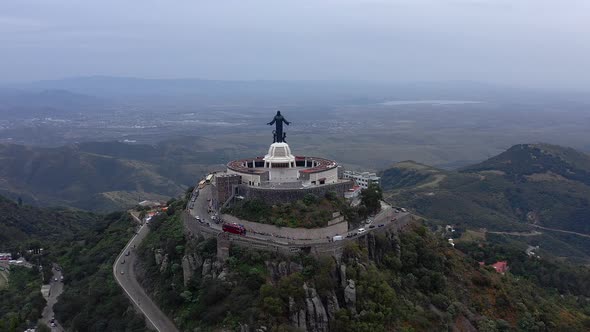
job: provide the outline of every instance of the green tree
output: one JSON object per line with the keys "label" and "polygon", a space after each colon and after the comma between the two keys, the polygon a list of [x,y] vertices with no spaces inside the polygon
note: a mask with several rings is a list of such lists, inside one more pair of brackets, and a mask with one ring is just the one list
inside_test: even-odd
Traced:
{"label": "green tree", "polygon": [[366,207],[368,214],[372,214],[378,212],[381,206],[380,201],[382,200],[383,196],[382,188],[375,184],[370,184],[367,189],[363,189],[360,194],[361,198],[361,204]]}

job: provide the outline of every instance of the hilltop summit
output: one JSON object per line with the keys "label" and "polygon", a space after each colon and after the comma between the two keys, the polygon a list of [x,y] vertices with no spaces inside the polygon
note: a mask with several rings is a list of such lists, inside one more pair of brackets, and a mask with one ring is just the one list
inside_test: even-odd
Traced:
{"label": "hilltop summit", "polygon": [[550,144],[538,143],[540,144],[523,144],[515,145],[506,151],[496,156],[475,165],[465,167],[460,171],[468,172],[494,171],[513,179],[524,180],[532,178],[535,179],[547,178],[578,181],[590,185],[590,156],[574,149]]}

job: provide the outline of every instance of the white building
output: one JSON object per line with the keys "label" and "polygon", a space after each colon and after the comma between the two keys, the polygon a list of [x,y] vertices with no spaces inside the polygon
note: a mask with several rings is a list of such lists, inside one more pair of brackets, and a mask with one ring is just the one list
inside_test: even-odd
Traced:
{"label": "white building", "polygon": [[354,180],[357,185],[364,189],[368,188],[369,184],[374,183],[372,184],[380,185],[380,178],[375,174],[377,173],[367,172],[344,171],[343,176],[344,179],[349,179]]}
{"label": "white building", "polygon": [[284,188],[304,188],[338,183],[340,181],[338,177],[338,165],[335,161],[323,158],[316,157],[296,156],[293,155],[288,144],[283,142],[271,144],[267,154],[263,157],[258,157],[232,161],[227,164],[227,174],[237,174],[241,176],[241,182],[253,187]]}

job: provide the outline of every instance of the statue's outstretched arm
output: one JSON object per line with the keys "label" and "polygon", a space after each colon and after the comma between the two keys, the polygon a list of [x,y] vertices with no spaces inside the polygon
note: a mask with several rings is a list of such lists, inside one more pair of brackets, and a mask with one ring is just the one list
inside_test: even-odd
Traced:
{"label": "statue's outstretched arm", "polygon": [[276,120],[274,118],[271,122],[267,123],[267,125],[271,125],[275,123]]}
{"label": "statue's outstretched arm", "polygon": [[283,119],[284,123],[288,125],[290,125],[290,122],[285,119]]}

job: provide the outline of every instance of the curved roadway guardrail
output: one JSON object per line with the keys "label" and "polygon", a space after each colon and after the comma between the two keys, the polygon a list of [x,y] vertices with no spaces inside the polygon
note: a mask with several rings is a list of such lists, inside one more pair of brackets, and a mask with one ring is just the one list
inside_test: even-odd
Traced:
{"label": "curved roadway guardrail", "polygon": [[[311,253],[320,254],[329,253],[339,257],[346,243],[373,232],[381,232],[388,229],[400,230],[407,226],[412,219],[412,215],[408,213],[396,212],[390,207],[386,207],[374,219],[373,225],[382,224],[384,227],[368,228],[364,234],[360,234],[350,237],[343,234],[343,239],[339,241],[327,241],[326,239],[298,240],[272,236],[252,235],[243,236],[231,234],[227,234],[228,241],[234,244],[261,250],[282,252],[288,254],[293,254],[308,248]],[[207,205],[205,201],[208,191],[204,189],[204,193],[198,195],[197,200],[191,205],[193,208],[184,210],[182,214],[185,232],[189,235],[200,234],[213,237],[223,232],[220,225],[214,224],[208,217]],[[202,222],[198,222],[194,217],[199,215]],[[395,217],[395,221],[391,220]]]}

